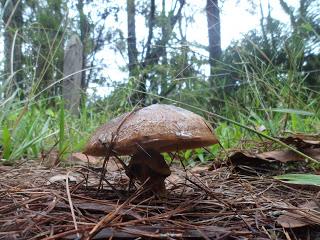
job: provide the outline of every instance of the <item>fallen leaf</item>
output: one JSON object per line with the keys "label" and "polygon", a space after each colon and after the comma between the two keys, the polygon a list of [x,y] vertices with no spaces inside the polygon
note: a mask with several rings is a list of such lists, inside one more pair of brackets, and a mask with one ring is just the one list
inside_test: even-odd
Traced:
{"label": "fallen leaf", "polygon": [[295,134],[291,135],[293,136],[285,137],[280,137],[279,140],[289,145],[292,145],[298,148],[299,149],[316,148],[320,148],[320,135],[313,135]]}
{"label": "fallen leaf", "polygon": [[314,201],[310,201],[306,202],[302,204],[299,205],[299,207],[307,209],[316,209],[318,212],[320,209],[320,205],[318,204]]}
{"label": "fallen leaf", "polygon": [[287,211],[285,214],[279,216],[276,221],[277,221],[278,224],[285,228],[294,228],[303,227],[309,225],[309,223],[306,223],[302,216],[301,216],[297,214],[292,214],[294,213],[289,214]]}
{"label": "fallen leaf", "polygon": [[275,151],[265,152],[255,155],[259,158],[263,160],[272,162],[277,161],[284,163],[286,163],[292,161],[299,161],[304,160],[304,158],[296,153],[290,150],[277,150],[279,151]]}
{"label": "fallen leaf", "polygon": [[166,178],[166,181],[170,183],[176,184],[180,182],[183,182],[184,179],[180,176],[174,173],[171,174],[171,175]]}
{"label": "fallen leaf", "polygon": [[274,178],[283,182],[291,184],[303,185],[316,186],[320,187],[320,175],[308,174],[283,174],[285,175],[275,176],[274,177]]}
{"label": "fallen leaf", "polygon": [[[234,165],[260,166],[260,164],[273,163],[279,162],[284,163],[296,161],[303,161],[304,157],[290,150],[276,150],[278,151],[273,151],[256,154],[252,154],[240,152],[236,152],[234,153],[229,157],[231,161]],[[304,148],[303,153],[315,159],[320,161],[320,148],[315,148],[317,149],[305,149]]]}
{"label": "fallen leaf", "polygon": [[[296,212],[294,213],[289,211],[295,211],[293,210],[283,212],[285,213],[281,215],[276,220],[278,224],[285,228],[295,228],[307,226],[313,224],[317,224],[317,222],[314,222],[302,215],[300,215]],[[307,202],[299,205],[298,207],[305,211],[306,210],[317,210],[318,212],[319,208],[315,201],[309,201]]]}
{"label": "fallen leaf", "polygon": [[41,153],[42,163],[45,166],[51,168],[58,165],[60,161],[60,155],[58,151],[56,150],[52,150],[48,152],[43,152]]}

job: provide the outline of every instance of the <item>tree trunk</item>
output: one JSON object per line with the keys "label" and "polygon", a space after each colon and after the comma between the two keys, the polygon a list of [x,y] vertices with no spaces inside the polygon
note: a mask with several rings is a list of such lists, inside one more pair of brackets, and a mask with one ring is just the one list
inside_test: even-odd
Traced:
{"label": "tree trunk", "polygon": [[181,18],[181,13],[182,9],[185,4],[185,0],[177,0],[174,8],[170,13],[168,17],[168,25],[163,29],[161,38],[156,41],[153,45],[151,41],[155,38],[153,33],[155,26],[155,1],[151,0],[150,5],[150,10],[148,22],[148,36],[146,46],[145,44],[146,53],[143,60],[141,64],[142,71],[139,77],[137,77],[139,73],[139,67],[137,57],[136,39],[135,28],[135,4],[134,0],[127,0],[128,28],[128,40],[127,42],[128,46],[129,66],[129,77],[135,77],[138,81],[136,90],[139,90],[131,96],[132,102],[134,104],[140,103],[142,105],[146,104],[146,90],[147,81],[149,77],[149,73],[146,69],[158,64],[160,58],[166,55],[166,46],[171,36],[173,29],[179,18]]}
{"label": "tree trunk", "polygon": [[[175,8],[169,14],[168,19],[168,23],[162,26],[161,29],[162,35],[160,39],[155,42],[153,47],[151,47],[151,40],[153,36],[153,29],[155,25],[155,1],[151,1],[151,8],[149,18],[149,35],[146,47],[147,48],[146,55],[142,64],[143,68],[150,66],[157,65],[161,57],[166,59],[167,50],[166,47],[171,36],[174,28],[176,24],[181,17],[182,9],[185,4],[185,0],[177,0],[176,3],[180,3],[179,7],[176,12],[178,4],[174,4]],[[144,82],[146,83],[148,77],[148,73],[144,73],[143,78]],[[163,91],[161,92],[167,94],[169,90]],[[173,88],[169,85],[169,89]],[[162,7],[165,7],[164,3]],[[164,83],[162,87],[164,89]],[[161,16],[164,17],[165,15]],[[151,34],[151,39],[150,37]],[[155,102],[157,101],[152,101]]]}
{"label": "tree trunk", "polygon": [[63,73],[65,78],[62,85],[62,92],[65,103],[66,108],[73,114],[77,115],[79,112],[80,101],[81,95],[81,86],[82,72],[78,72],[82,69],[82,52],[83,50],[81,41],[77,35],[73,35],[69,41],[66,48],[65,52],[64,61],[64,68]]}
{"label": "tree trunk", "polygon": [[[80,30],[80,39],[83,47],[82,56],[82,69],[85,69],[87,64],[87,47],[90,32],[89,27],[89,25],[87,17],[84,12],[83,7],[84,9],[84,1],[82,0],[78,0],[77,7],[79,14],[79,18],[80,18],[79,22]],[[81,85],[81,89],[85,92],[88,86],[86,75],[86,73],[84,72],[82,72]]]}
{"label": "tree trunk", "polygon": [[141,96],[140,97],[141,105],[145,106],[146,104],[146,84],[148,77],[148,71],[145,71],[146,67],[150,65],[149,61],[149,57],[151,52],[152,43],[153,35],[153,31],[155,24],[155,0],[151,0],[150,6],[150,10],[148,22],[148,37],[146,45],[146,54],[144,59],[145,59],[142,64],[142,69],[143,71],[141,76],[139,80],[138,89]]}
{"label": "tree trunk", "polygon": [[136,13],[135,4],[135,0],[127,0],[127,26],[128,34],[127,41],[128,57],[129,61],[128,65],[129,71],[129,78],[137,85],[137,89],[135,89],[139,91],[133,93],[131,97],[132,104],[135,105],[142,99],[144,98],[145,86],[144,81],[140,79],[139,78],[138,57],[138,53],[136,44],[136,40],[135,11]]}
{"label": "tree trunk", "polygon": [[4,69],[8,80],[12,81],[8,86],[7,96],[10,96],[16,89],[20,89],[19,95],[22,100],[23,96],[23,88],[24,90],[23,82],[22,59],[22,44],[21,39],[19,36],[19,30],[21,32],[22,24],[23,26],[22,7],[20,0],[13,0],[6,4],[5,5],[6,1],[1,1],[2,7],[3,8],[5,7],[3,15],[3,20],[5,28],[4,37],[4,52],[5,58]]}
{"label": "tree trunk", "polygon": [[[163,33],[161,38],[154,44],[154,46],[146,56],[144,62],[145,65],[150,65],[157,64],[159,61],[160,57],[164,56],[166,52],[166,47],[165,47],[170,39],[173,29],[175,26],[178,20],[181,16],[181,12],[183,7],[185,3],[185,0],[178,0],[180,3],[179,9],[177,11],[176,15],[174,15],[168,16],[169,20],[168,18],[169,23],[167,27]],[[171,11],[174,12],[174,11],[175,10]]]}
{"label": "tree trunk", "polygon": [[210,77],[209,79],[211,83],[213,80],[214,71],[215,63],[216,62],[220,59],[221,53],[221,43],[220,22],[220,12],[218,4],[218,0],[207,0],[206,10],[208,27],[209,47],[209,55],[210,73]]}
{"label": "tree trunk", "polygon": [[129,70],[129,77],[137,77],[137,70],[138,62],[137,57],[138,53],[136,45],[136,40],[135,19],[135,0],[127,0],[127,10],[128,36],[127,40],[128,50],[129,66],[128,64]]}

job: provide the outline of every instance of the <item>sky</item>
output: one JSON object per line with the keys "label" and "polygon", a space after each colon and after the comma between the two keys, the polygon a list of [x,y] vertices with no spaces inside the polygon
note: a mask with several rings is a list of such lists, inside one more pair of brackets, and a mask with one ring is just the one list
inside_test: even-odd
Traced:
{"label": "sky", "polygon": [[[252,29],[259,29],[260,19],[260,11],[258,7],[257,14],[252,14],[248,11],[250,8],[250,4],[245,0],[238,1],[234,0],[226,0],[218,7],[220,8],[221,28],[221,45],[222,49],[226,49],[232,41],[241,39],[243,35]],[[194,15],[194,23],[190,24],[187,29],[187,38],[188,42],[192,42],[207,46],[208,44],[207,22],[205,8],[206,1],[202,0],[198,0],[196,1],[188,1]],[[106,77],[113,81],[122,81],[127,78],[127,72],[122,72],[117,69],[126,66],[126,60],[120,56],[115,57],[114,53],[105,50],[98,55],[103,58],[107,68],[103,68],[103,72]],[[278,0],[269,0],[272,8],[271,16],[285,23],[289,24],[289,18],[283,11]],[[144,25],[144,19],[137,17],[136,22],[137,27],[136,30],[138,39],[144,38],[146,33],[144,30],[139,30],[139,26]],[[102,96],[109,94],[112,89],[111,87],[100,87],[93,90],[89,90],[89,94],[95,92],[99,95]],[[118,16],[121,19],[119,23],[126,36],[126,14],[124,10],[122,15]],[[264,15],[267,15],[268,5],[268,0],[261,0],[261,1],[263,7]],[[299,3],[299,0],[288,0],[287,2],[292,6],[297,7]],[[197,49],[195,51],[207,56],[208,54],[205,50]],[[111,19],[107,23],[109,26],[113,23]],[[120,0],[119,2],[125,4],[126,0]],[[259,4],[260,0],[256,0],[257,4]],[[168,1],[167,5],[174,1]],[[95,84],[90,86],[95,88]],[[113,56],[110,58],[107,56]]]}

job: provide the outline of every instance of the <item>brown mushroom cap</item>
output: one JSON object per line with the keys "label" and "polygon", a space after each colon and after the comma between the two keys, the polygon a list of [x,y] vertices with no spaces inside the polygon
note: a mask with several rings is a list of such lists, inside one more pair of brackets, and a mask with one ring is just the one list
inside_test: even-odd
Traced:
{"label": "brown mushroom cap", "polygon": [[161,152],[168,152],[196,148],[216,144],[218,141],[214,134],[211,126],[200,116],[192,112],[172,105],[158,104],[154,104],[131,113],[125,113],[98,128],[89,141],[85,149],[84,153],[89,155],[98,156],[104,156],[108,150],[108,146],[111,142],[112,136],[116,136],[114,143],[113,150],[119,155],[129,155],[134,154],[144,149],[152,149]]}

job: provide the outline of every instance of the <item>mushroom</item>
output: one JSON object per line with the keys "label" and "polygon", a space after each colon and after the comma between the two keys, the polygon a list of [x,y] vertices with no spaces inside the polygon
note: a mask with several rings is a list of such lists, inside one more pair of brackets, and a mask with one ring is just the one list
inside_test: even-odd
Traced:
{"label": "mushroom", "polygon": [[112,144],[112,155],[132,155],[131,159],[126,169],[126,173],[130,179],[137,178],[141,183],[145,183],[144,187],[149,187],[155,194],[163,194],[165,191],[165,178],[171,174],[169,167],[160,153],[191,149],[216,144],[218,141],[214,134],[211,126],[200,116],[190,111],[171,105],[159,104],[155,104],[140,109],[134,112],[126,113],[121,115],[98,128],[87,144],[83,153],[88,155],[99,156],[106,156],[108,152],[108,147]]}

